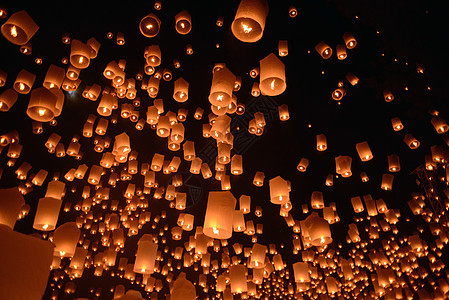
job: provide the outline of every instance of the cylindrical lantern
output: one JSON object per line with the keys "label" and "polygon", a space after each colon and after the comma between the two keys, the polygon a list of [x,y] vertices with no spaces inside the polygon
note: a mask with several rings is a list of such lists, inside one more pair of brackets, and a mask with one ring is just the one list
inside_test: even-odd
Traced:
{"label": "cylindrical lantern", "polygon": [[294,273],[295,281],[295,282],[302,283],[309,282],[311,281],[309,273],[309,267],[307,262],[298,262],[293,264],[292,265]]}
{"label": "cylindrical lantern", "polygon": [[223,191],[221,192],[209,192],[208,201],[206,210],[204,223],[203,230],[204,234],[211,238],[222,239],[226,239],[231,238],[233,229],[232,219],[236,203],[236,200],[232,193],[228,191]]}
{"label": "cylindrical lantern", "polygon": [[5,112],[6,112],[14,105],[17,100],[18,96],[17,92],[12,89],[8,88],[10,89],[7,89],[0,94],[0,111]]}
{"label": "cylindrical lantern", "polygon": [[231,292],[235,294],[236,293],[240,294],[241,293],[247,292],[247,284],[246,271],[246,267],[243,265],[239,264],[237,265],[231,265],[229,268],[229,276],[231,288]]}
{"label": "cylindrical lantern", "polygon": [[139,24],[139,28],[141,33],[146,37],[150,37],[150,38],[154,37],[158,34],[160,29],[161,21],[157,16],[151,13],[142,18]]}
{"label": "cylindrical lantern", "polygon": [[260,82],[259,87],[262,94],[270,96],[276,96],[281,94],[285,91],[286,87],[285,65],[271,52],[269,55],[260,61]]}
{"label": "cylindrical lantern", "polygon": [[311,244],[315,246],[321,246],[329,244],[332,242],[331,232],[329,227],[329,223],[325,220],[323,218],[319,217],[317,213],[313,213],[307,217],[305,221],[305,225],[311,240]]}
{"label": "cylindrical lantern", "polygon": [[178,78],[174,83],[174,88],[173,97],[175,100],[176,101],[181,103],[187,101],[188,99],[188,95],[189,83],[182,78]]}
{"label": "cylindrical lantern", "polygon": [[416,149],[420,146],[420,142],[411,134],[406,134],[404,137],[404,142],[408,145],[410,149]]}
{"label": "cylindrical lantern", "polygon": [[361,160],[362,161],[368,161],[372,159],[373,157],[371,150],[367,142],[365,141],[366,142],[357,143],[356,145],[356,149],[358,153]]}
{"label": "cylindrical lantern", "polygon": [[297,167],[297,170],[301,172],[305,172],[306,171],[309,164],[309,160],[306,158],[301,158],[301,159]]}
{"label": "cylindrical lantern", "polygon": [[386,173],[382,175],[382,179],[381,186],[382,189],[388,191],[388,190],[392,190],[392,187],[394,176],[391,174]]}
{"label": "cylindrical lantern", "polygon": [[75,222],[67,222],[58,227],[54,232],[53,237],[53,242],[55,245],[54,251],[55,255],[62,257],[73,257],[81,232],[77,227]]}
{"label": "cylindrical lantern", "polygon": [[400,171],[400,163],[399,156],[398,156],[395,154],[390,154],[392,155],[388,155],[387,160],[388,158],[388,163],[389,171],[392,172],[396,172]]}
{"label": "cylindrical lantern", "polygon": [[279,176],[276,177],[271,179],[270,179],[269,183],[270,191],[270,201],[274,204],[282,204],[288,201],[289,201],[289,191],[288,182]]}
{"label": "cylindrical lantern", "polygon": [[88,45],[78,40],[74,39],[73,39],[71,43],[70,63],[75,67],[79,69],[84,69],[88,67],[90,63],[90,59],[92,48]]}
{"label": "cylindrical lantern", "polygon": [[249,259],[249,263],[248,267],[251,268],[257,269],[259,268],[263,268],[265,265],[265,260],[267,249],[267,247],[263,245],[256,243],[255,243],[252,248],[251,255]]}
{"label": "cylindrical lantern", "polygon": [[231,27],[232,32],[236,38],[243,42],[251,43],[256,42],[262,37],[265,26],[266,19],[268,12],[268,4],[266,0],[241,0],[235,16],[233,21]]}
{"label": "cylindrical lantern", "polygon": [[17,76],[15,81],[13,87],[15,91],[21,94],[28,94],[30,91],[34,83],[36,77],[37,76],[33,74],[24,69],[22,69]]}
{"label": "cylindrical lantern", "polygon": [[232,98],[232,94],[236,77],[228,68],[224,67],[213,72],[213,76],[210,93],[208,98],[210,103],[215,106],[220,107],[227,107],[231,102]]}
{"label": "cylindrical lantern", "polygon": [[335,158],[336,168],[336,173],[342,175],[342,177],[349,177],[352,175],[351,166],[352,162],[352,158],[348,156],[339,156]]}
{"label": "cylindrical lantern", "polygon": [[191,21],[191,17],[189,13],[185,10],[176,15],[175,18],[175,28],[177,32],[183,35],[188,34],[191,30],[192,26]]}
{"label": "cylindrical lantern", "polygon": [[40,198],[39,201],[34,221],[33,226],[34,229],[42,231],[49,231],[54,230],[59,216],[59,213],[62,202],[61,200],[49,197]]}
{"label": "cylindrical lantern", "polygon": [[355,39],[353,34],[352,33],[346,32],[345,34],[344,32],[343,39],[344,41],[346,46],[348,49],[352,49],[356,47],[357,43],[357,41]]}
{"label": "cylindrical lantern", "polygon": [[22,207],[25,203],[24,199],[22,195],[19,191],[17,187],[6,189],[0,189],[0,224],[5,225],[13,229],[17,219],[18,219],[19,213]]}
{"label": "cylindrical lantern", "polygon": [[36,121],[43,122],[47,122],[53,119],[57,112],[56,106],[57,104],[57,96],[47,89],[43,87],[32,90],[30,99],[27,110],[27,115],[32,119]]}
{"label": "cylindrical lantern", "polygon": [[332,48],[323,41],[322,41],[315,46],[315,50],[320,54],[323,59],[329,59],[332,55]]}
{"label": "cylindrical lantern", "polygon": [[320,134],[316,136],[317,144],[316,148],[317,148],[318,151],[325,151],[327,148],[327,140],[325,135],[324,134]]}
{"label": "cylindrical lantern", "polygon": [[142,274],[152,274],[154,271],[156,256],[158,245],[153,242],[153,236],[150,234],[145,234],[138,240],[138,248],[136,252],[136,257],[133,269],[134,272]]}
{"label": "cylindrical lantern", "polygon": [[9,41],[14,44],[19,45],[23,45],[27,43],[33,36],[37,31],[39,27],[29,15],[26,11],[22,10],[11,15],[7,21],[1,26],[1,31],[4,37]]}

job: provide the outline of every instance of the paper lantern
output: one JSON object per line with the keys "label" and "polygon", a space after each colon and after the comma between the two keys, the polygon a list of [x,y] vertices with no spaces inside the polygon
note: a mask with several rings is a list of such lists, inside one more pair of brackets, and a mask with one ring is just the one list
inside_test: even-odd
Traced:
{"label": "paper lantern", "polygon": [[188,34],[191,30],[192,26],[191,21],[191,17],[189,13],[185,10],[176,15],[175,18],[175,28],[178,33],[183,35]]}
{"label": "paper lantern", "polygon": [[187,101],[188,99],[188,95],[189,83],[182,78],[178,78],[174,83],[174,90],[173,97],[175,100],[176,101],[181,103]]}
{"label": "paper lantern", "polygon": [[18,95],[14,90],[9,88],[10,89],[7,89],[0,94],[0,111],[5,112],[7,112],[15,103],[17,101]]}
{"label": "paper lantern", "polygon": [[241,175],[243,172],[243,159],[241,155],[234,154],[236,155],[232,156],[231,163],[231,174],[236,175]]}
{"label": "paper lantern", "polygon": [[155,153],[152,159],[151,165],[151,169],[155,172],[159,172],[162,168],[164,160],[164,155],[158,154],[159,153]]}
{"label": "paper lantern", "polygon": [[336,46],[336,50],[337,58],[340,60],[342,60],[346,59],[347,55],[346,49],[345,45],[340,45],[340,44]]}
{"label": "paper lantern", "polygon": [[70,63],[75,67],[79,69],[84,69],[88,67],[90,63],[90,59],[92,48],[87,44],[83,43],[79,40],[73,39],[71,43]]}
{"label": "paper lantern", "polygon": [[391,91],[387,90],[386,89],[383,93],[384,99],[386,102],[390,102],[394,100],[394,97]]}
{"label": "paper lantern", "polygon": [[238,39],[243,42],[251,43],[256,42],[262,37],[265,26],[265,23],[268,12],[268,4],[266,0],[241,0],[239,5],[235,16],[233,21],[231,25],[231,29],[234,36]]}
{"label": "paper lantern", "polygon": [[250,268],[256,269],[259,268],[264,268],[267,249],[267,247],[263,245],[256,243],[254,243],[252,248],[248,266]]}
{"label": "paper lantern", "polygon": [[0,248],[0,262],[2,266],[0,270],[0,278],[2,278],[2,283],[0,286],[0,295],[5,299],[41,299],[44,295],[46,285],[49,279],[51,265],[53,254],[53,245],[49,242],[33,236],[22,234],[12,230],[6,226],[0,225],[0,240],[5,241]]}
{"label": "paper lantern", "polygon": [[344,32],[343,39],[344,41],[346,46],[348,49],[352,49],[356,47],[357,43],[357,42],[354,37],[352,33],[346,32],[345,34]]}
{"label": "paper lantern", "polygon": [[265,174],[263,172],[257,171],[255,174],[253,181],[253,185],[260,187],[263,186],[264,181],[265,177]]}
{"label": "paper lantern", "polygon": [[224,143],[219,143],[217,147],[218,149],[218,154],[217,159],[218,157],[218,162],[222,164],[228,164],[231,160],[231,150],[232,146],[228,144]]}
{"label": "paper lantern", "polygon": [[410,149],[416,149],[420,146],[420,142],[411,134],[406,134],[404,137],[404,141]]}
{"label": "paper lantern", "polygon": [[342,175],[342,177],[350,177],[352,174],[351,168],[352,158],[348,156],[339,156],[335,158],[336,168],[336,173]]}
{"label": "paper lantern", "polygon": [[195,152],[194,142],[192,141],[185,141],[183,145],[184,159],[187,161],[191,161],[196,157]]}
{"label": "paper lantern", "polygon": [[281,57],[287,56],[288,54],[288,41],[286,40],[279,40],[278,45],[278,55]]}
{"label": "paper lantern", "polygon": [[196,298],[196,291],[195,287],[191,282],[186,279],[186,274],[183,272],[181,272],[170,290],[170,299],[173,300],[195,300]]}
{"label": "paper lantern", "polygon": [[260,90],[263,95],[274,96],[280,95],[284,92],[286,88],[285,66],[272,52],[269,55],[260,61],[260,82],[259,86]]}
{"label": "paper lantern", "polygon": [[116,136],[115,135],[115,140],[112,153],[116,156],[117,161],[121,162],[126,161],[129,152],[131,152],[130,140],[128,135],[124,132],[120,134]]}
{"label": "paper lantern", "polygon": [[240,294],[246,292],[247,292],[247,286],[246,271],[246,267],[243,265],[239,264],[237,265],[233,265],[229,267],[229,276],[231,288],[231,292],[234,294]]}
{"label": "paper lantern", "polygon": [[297,262],[292,264],[293,270],[294,272],[295,282],[300,283],[310,282],[311,281],[309,273],[309,267],[307,262]]}
{"label": "paper lantern", "polygon": [[43,86],[48,89],[56,88],[60,88],[65,77],[65,71],[63,68],[56,66],[52,64],[53,65],[50,65],[47,71],[46,75],[44,79]]}
{"label": "paper lantern", "polygon": [[156,36],[159,32],[161,24],[161,20],[155,15],[151,13],[142,18],[139,24],[139,28],[141,33],[146,37],[147,37],[151,38]]}
{"label": "paper lantern", "polygon": [[367,142],[365,141],[366,142],[357,143],[356,145],[356,149],[358,153],[361,160],[362,161],[368,161],[372,159],[373,157],[371,150]]}
{"label": "paper lantern", "polygon": [[270,179],[269,183],[270,191],[270,201],[274,204],[282,204],[288,201],[289,201],[289,191],[288,182],[279,176],[276,177],[271,179]]}
{"label": "paper lantern", "polygon": [[317,144],[316,148],[317,148],[318,151],[325,151],[327,148],[327,140],[325,135],[324,134],[320,134],[316,136]]}
{"label": "paper lantern", "polygon": [[49,231],[54,230],[59,216],[60,206],[61,208],[62,201],[58,199],[47,197],[39,199],[39,201],[34,221],[33,228],[37,230],[44,231]]}
{"label": "paper lantern", "polygon": [[291,6],[289,8],[289,16],[292,18],[296,17],[298,13],[297,9],[295,8],[297,7]]}
{"label": "paper lantern", "polygon": [[329,59],[332,55],[332,48],[325,43],[325,42],[322,41],[315,46],[315,50],[320,54],[323,59]]}
{"label": "paper lantern", "polygon": [[340,87],[335,90],[334,90],[332,94],[332,98],[336,101],[340,101],[346,94],[346,89],[342,88],[344,87]]}
{"label": "paper lantern", "polygon": [[142,274],[152,274],[154,271],[156,256],[158,245],[154,243],[152,235],[148,234],[144,234],[138,241],[138,247],[136,253],[136,257],[133,269],[134,272]]}
{"label": "paper lantern", "polygon": [[301,159],[297,167],[297,170],[301,172],[305,172],[306,171],[309,164],[309,160],[306,158],[301,158]]}
{"label": "paper lantern", "polygon": [[441,134],[445,133],[449,130],[449,126],[444,119],[440,116],[434,116],[433,118],[432,116],[431,122],[437,133]]}
{"label": "paper lantern", "polygon": [[195,174],[199,174],[201,170],[202,162],[201,158],[197,157],[196,157],[191,161],[190,172],[190,173]]}
{"label": "paper lantern", "polygon": [[290,118],[289,113],[288,106],[285,104],[278,106],[279,116],[280,120],[282,121],[286,121]]}
{"label": "paper lantern", "polygon": [[21,94],[27,94],[30,92],[35,80],[36,76],[36,75],[33,74],[24,69],[22,69],[17,76],[15,81],[13,87],[15,91]]}
{"label": "paper lantern", "polygon": [[311,197],[311,207],[314,209],[323,209],[324,207],[324,203],[323,196],[322,192],[318,191],[313,191]]}
{"label": "paper lantern", "polygon": [[395,154],[390,154],[392,155],[388,155],[387,160],[388,158],[388,163],[389,171],[392,172],[396,172],[400,171],[400,164],[399,157]]}
{"label": "paper lantern", "polygon": [[386,173],[382,175],[382,178],[381,187],[383,190],[387,190],[387,191],[392,189],[392,187],[394,176],[391,174]]}
{"label": "paper lantern", "polygon": [[331,232],[329,227],[329,223],[325,220],[323,218],[319,217],[317,213],[313,213],[305,219],[305,223],[309,235],[311,240],[311,244],[315,246],[321,246],[329,244],[332,242]]}
{"label": "paper lantern", "polygon": [[73,257],[81,232],[76,225],[75,222],[67,222],[58,227],[54,232],[53,237],[53,242],[55,245],[54,251],[55,255],[62,257]]}
{"label": "paper lantern", "polygon": [[47,89],[45,88],[37,88],[31,91],[31,95],[27,110],[27,115],[32,119],[36,121],[43,122],[47,122],[53,119],[57,112],[57,108],[56,107],[58,99],[57,96]]}
{"label": "paper lantern", "polygon": [[213,76],[210,93],[208,98],[210,103],[215,106],[220,107],[226,107],[230,104],[232,99],[232,95],[236,78],[234,74],[228,69],[228,68],[224,67],[214,71]]}
{"label": "paper lantern", "polygon": [[228,191],[224,191],[220,192],[209,192],[208,200],[207,205],[204,222],[203,229],[204,234],[209,237],[219,239],[229,239],[232,235],[233,227],[232,221],[234,210],[236,204],[236,200],[232,193]]}
{"label": "paper lantern", "polygon": [[398,117],[395,117],[391,119],[392,126],[394,131],[399,131],[403,129],[404,127],[401,121]]}
{"label": "paper lantern", "polygon": [[207,179],[212,177],[212,172],[208,164],[204,163],[202,163],[201,168],[201,173],[204,179]]}
{"label": "paper lantern", "polygon": [[1,31],[4,37],[9,41],[14,44],[19,45],[23,45],[27,43],[33,36],[37,31],[39,27],[29,15],[26,11],[22,10],[11,15],[7,21],[1,26]]}

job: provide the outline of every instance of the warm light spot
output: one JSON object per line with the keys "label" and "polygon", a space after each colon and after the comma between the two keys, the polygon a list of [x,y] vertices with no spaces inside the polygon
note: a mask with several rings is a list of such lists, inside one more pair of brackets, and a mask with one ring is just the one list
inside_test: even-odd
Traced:
{"label": "warm light spot", "polygon": [[218,95],[216,100],[218,101],[222,101],[224,96],[222,95]]}
{"label": "warm light spot", "polygon": [[275,79],[273,79],[270,85],[270,87],[273,91],[275,88]]}
{"label": "warm light spot", "polygon": [[41,227],[45,230],[49,227],[49,224],[46,224]]}
{"label": "warm light spot", "polygon": [[248,34],[249,33],[252,31],[252,28],[245,24],[242,24],[243,29],[244,33]]}
{"label": "warm light spot", "polygon": [[214,234],[217,235],[219,234],[219,230],[217,228],[213,227],[212,229]]}
{"label": "warm light spot", "polygon": [[13,25],[10,30],[10,32],[11,36],[15,38],[16,36],[17,38],[18,34],[16,26]]}
{"label": "warm light spot", "polygon": [[79,62],[81,65],[84,61],[84,57],[82,56],[80,56],[79,61]]}
{"label": "warm light spot", "polygon": [[39,109],[38,112],[39,116],[44,116],[46,111],[45,109]]}
{"label": "warm light spot", "polygon": [[147,25],[146,26],[147,29],[152,29],[153,27],[153,25],[151,24],[149,24]]}

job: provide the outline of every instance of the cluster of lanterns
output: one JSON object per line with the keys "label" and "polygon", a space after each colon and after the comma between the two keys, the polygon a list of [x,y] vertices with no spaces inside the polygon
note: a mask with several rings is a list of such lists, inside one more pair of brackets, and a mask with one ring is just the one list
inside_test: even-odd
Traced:
{"label": "cluster of lanterns", "polygon": [[[322,191],[313,191],[309,204],[301,205],[304,220],[296,220],[290,212],[296,203],[291,197],[291,182],[278,176],[268,180],[270,202],[279,206],[279,213],[291,231],[291,244],[296,262],[288,262],[281,252],[285,245],[265,244],[258,241],[258,235],[263,235],[262,208],[251,203],[251,195],[241,195],[237,200],[232,191],[230,177],[244,174],[243,155],[232,154],[234,142],[231,126],[233,116],[245,114],[245,105],[239,102],[235,94],[240,88],[243,80],[222,63],[214,64],[208,99],[211,111],[202,127],[202,137],[215,139],[217,154],[214,169],[197,155],[194,141],[185,140],[187,129],[184,125],[189,111],[182,107],[176,112],[164,111],[164,100],[158,97],[161,79],[169,83],[173,78],[172,71],[162,65],[162,50],[157,44],[145,47],[143,69],[133,78],[126,71],[127,60],[111,60],[101,73],[111,86],[85,85],[82,95],[86,100],[98,103],[97,109],[88,116],[82,128],[82,136],[74,135],[66,148],[54,131],[44,143],[47,151],[58,157],[71,156],[82,163],[63,174],[55,173],[52,178],[45,169],[29,174],[33,167],[24,160],[14,171],[20,183],[15,188],[0,189],[0,238],[5,245],[0,251],[2,266],[0,295],[11,300],[18,295],[30,299],[41,298],[50,275],[52,299],[59,299],[59,290],[67,294],[76,293],[76,284],[88,268],[94,268],[94,276],[109,276],[128,280],[133,288],[126,290],[122,283],[110,287],[115,299],[142,299],[142,291],[156,300],[169,285],[169,299],[194,299],[201,292],[204,299],[282,298],[287,299],[319,298],[411,299],[415,297],[443,299],[449,296],[449,285],[442,256],[449,239],[445,214],[448,203],[436,213],[428,201],[442,201],[439,195],[415,195],[407,203],[414,215],[420,215],[429,226],[434,242],[428,244],[423,237],[424,227],[410,235],[402,235],[397,227],[404,219],[398,209],[389,208],[383,199],[374,199],[371,195],[355,196],[350,199],[355,215],[354,223],[348,224],[346,241],[332,239],[331,225],[341,221],[334,201],[326,206]],[[70,44],[70,58],[65,60],[67,67],[49,66],[41,87],[35,87],[36,75],[22,68],[13,82],[0,70],[0,86],[6,86],[0,95],[0,112],[8,112],[21,95],[28,95],[29,99],[26,115],[33,120],[33,134],[42,134],[44,123],[56,125],[56,118],[62,114],[66,92],[77,91],[82,82],[82,72],[88,72],[91,61],[99,55],[101,44],[94,38],[83,42],[63,33],[62,44]],[[278,56],[270,52],[249,74],[254,80],[251,90],[252,97],[281,95],[287,88],[285,66],[280,58],[289,55],[287,40],[278,43]],[[254,43],[262,38],[269,9],[267,0],[241,0],[230,28],[234,36],[243,43]],[[127,131],[108,137],[108,127],[117,123],[120,118],[135,123],[136,131],[150,126],[162,140],[167,140],[168,154],[182,152],[182,157],[154,152],[151,162],[140,163],[133,141]],[[189,163],[189,173],[208,181],[213,175],[221,184],[221,191],[209,191],[203,224],[199,224],[195,215],[185,212],[189,198],[182,190],[183,180],[179,165]],[[32,50],[30,40],[39,28],[27,12],[20,11],[11,15],[1,27],[2,36],[13,44],[22,46],[21,52],[28,56]],[[46,187],[45,195],[38,200],[33,223],[39,239],[13,231],[16,221],[27,217],[30,206],[24,201],[34,188]],[[429,182],[439,180],[446,184],[449,176],[447,150],[436,144],[425,159],[425,169],[430,172],[446,169],[443,178],[428,177]],[[7,148],[7,168],[12,168],[21,157],[20,133],[12,131],[0,135],[0,151]],[[145,16],[137,26],[145,38],[157,37],[163,24],[158,16],[162,1],[154,1],[155,12]],[[350,178],[353,174],[351,156],[340,155],[335,158],[335,172],[326,177],[325,186],[332,187],[334,177]],[[394,153],[387,156],[388,173],[382,174],[381,189],[388,191],[393,188],[394,174],[401,170],[400,157]],[[189,102],[190,83],[180,77],[173,81],[173,100],[179,103]],[[184,10],[175,16],[175,30],[183,36],[192,31],[192,17]],[[343,33],[344,44],[336,45],[337,60],[347,59],[347,51],[356,47],[358,43],[351,32]],[[176,225],[168,223],[166,210],[152,211],[149,206],[150,194],[155,199],[167,199],[170,212],[177,215]],[[267,123],[263,112],[255,112],[248,124],[248,132],[261,136]],[[101,153],[101,159],[89,166],[83,163],[84,144],[79,139],[92,140],[94,152]],[[430,121],[437,134],[444,135],[447,146],[449,124],[435,111]],[[371,161],[374,156],[366,140],[354,145],[361,162]],[[134,258],[126,258],[122,252],[134,235],[139,237]],[[332,56],[333,49],[323,41],[314,46],[319,55],[326,60]],[[233,241],[233,233],[244,233],[252,239],[249,247]],[[326,134],[318,134],[316,138],[316,151],[327,151]],[[417,149],[421,143],[408,132],[403,139],[410,149]],[[338,102],[348,93],[341,82],[331,95]],[[265,173],[257,171],[252,181],[257,188],[266,185]],[[138,108],[142,105],[139,95],[145,95],[153,104],[146,107],[146,116],[141,116]],[[283,104],[278,107],[280,121],[287,121],[290,117],[288,106]],[[298,172],[307,173],[310,161],[302,156],[297,167]],[[393,131],[401,131],[405,127],[397,116],[390,120]],[[72,203],[66,199],[78,191],[84,179],[85,184],[78,202]],[[121,193],[123,200],[110,199],[110,192],[126,184]],[[60,214],[74,212],[78,215],[72,221],[61,223]],[[351,72],[345,77],[353,87],[360,79]],[[204,109],[197,106],[193,118],[202,121]],[[119,32],[115,37],[118,45],[125,45],[125,35]],[[383,96],[386,102],[394,101],[393,92],[385,90]],[[159,174],[172,175],[170,183],[163,185]],[[294,19],[299,13],[292,5],[287,14]],[[193,55],[193,47],[188,43],[185,54]],[[360,172],[362,182],[369,181],[368,174]],[[220,16],[215,25],[222,27],[225,20]],[[178,70],[182,65],[175,58],[172,65]],[[168,248],[167,239],[173,240],[176,248]],[[350,250],[347,254],[342,249],[345,241]],[[103,293],[98,289],[92,292],[98,297]]]}

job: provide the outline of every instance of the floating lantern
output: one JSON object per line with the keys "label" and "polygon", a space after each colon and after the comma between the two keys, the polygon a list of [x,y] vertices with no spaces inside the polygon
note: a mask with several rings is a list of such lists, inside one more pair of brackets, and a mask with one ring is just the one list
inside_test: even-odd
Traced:
{"label": "floating lantern", "polygon": [[7,21],[1,26],[1,31],[4,37],[9,41],[14,44],[19,45],[23,45],[27,43],[33,36],[37,31],[39,27],[29,15],[26,11],[22,10],[11,15]]}
{"label": "floating lantern", "polygon": [[208,200],[207,205],[203,229],[204,234],[211,238],[222,239],[226,239],[231,238],[232,234],[233,228],[232,220],[236,203],[235,197],[228,191],[224,191],[220,192],[209,192]]}
{"label": "floating lantern", "polygon": [[192,27],[191,18],[190,14],[185,10],[176,15],[175,18],[175,28],[178,33],[183,35],[188,34],[191,30]]}
{"label": "floating lantern", "polygon": [[174,83],[174,90],[173,97],[175,100],[176,101],[181,103],[187,101],[188,99],[188,95],[189,83],[182,78],[178,78]]}
{"label": "floating lantern", "polygon": [[15,81],[13,87],[15,91],[21,94],[27,94],[30,92],[35,80],[36,77],[37,76],[29,72],[24,69],[22,69],[17,76]]}
{"label": "floating lantern", "polygon": [[315,46],[315,50],[320,54],[323,59],[329,59],[332,55],[332,48],[325,43],[325,42],[322,41]]}
{"label": "floating lantern", "polygon": [[276,96],[281,94],[285,91],[286,87],[285,66],[272,52],[269,55],[260,61],[260,81],[259,88],[262,94],[270,96]]}
{"label": "floating lantern", "polygon": [[268,4],[266,0],[241,0],[235,16],[233,21],[231,27],[232,32],[236,38],[243,42],[251,43],[256,42],[262,37],[265,26],[265,23],[268,12]]}
{"label": "floating lantern", "polygon": [[85,44],[78,40],[74,39],[73,39],[71,43],[70,63],[75,67],[79,69],[84,69],[88,67],[90,63],[90,59],[92,48],[87,44]]}
{"label": "floating lantern", "polygon": [[274,204],[282,204],[288,201],[289,201],[289,191],[288,182],[279,176],[269,180],[270,192],[270,201]]}
{"label": "floating lantern", "polygon": [[136,253],[136,257],[133,269],[134,272],[142,274],[153,274],[154,270],[158,245],[153,242],[153,236],[149,234],[145,234],[138,240],[138,247]]}
{"label": "floating lantern", "polygon": [[33,225],[34,229],[42,231],[50,231],[54,230],[58,219],[60,209],[62,202],[61,200],[49,197],[39,199],[38,205]]}
{"label": "floating lantern", "polygon": [[352,158],[348,156],[339,156],[335,158],[336,168],[336,173],[342,175],[342,177],[350,177],[352,174],[351,168]]}
{"label": "floating lantern", "polygon": [[373,157],[371,150],[367,142],[365,141],[366,142],[357,143],[356,145],[356,149],[358,153],[360,158],[363,162],[371,160]]}

